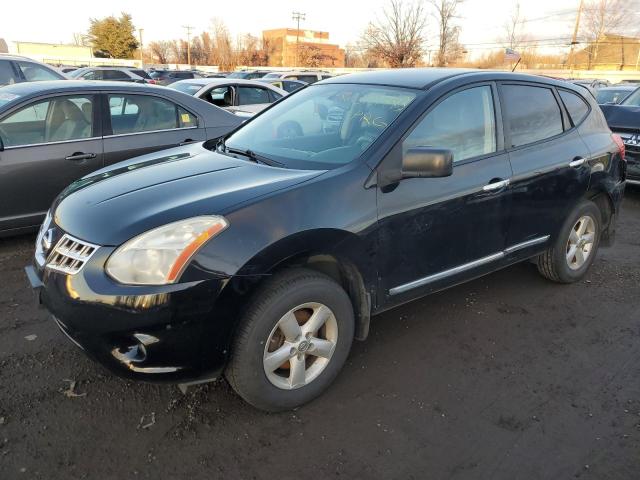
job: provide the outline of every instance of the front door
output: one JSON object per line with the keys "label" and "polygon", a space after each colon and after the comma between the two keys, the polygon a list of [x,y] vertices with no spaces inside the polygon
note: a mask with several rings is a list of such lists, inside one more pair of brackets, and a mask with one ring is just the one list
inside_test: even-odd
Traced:
{"label": "front door", "polygon": [[34,226],[40,223],[55,197],[69,184],[103,166],[103,143],[100,135],[99,114],[95,108],[94,95],[81,95],[58,96],[44,100],[38,100],[11,112],[0,120],[0,136],[4,145],[4,151],[0,151],[0,230]]}
{"label": "front door", "polygon": [[[509,180],[511,173],[507,155],[503,150],[501,133],[496,121],[497,116],[496,89],[492,84],[484,84],[454,92],[430,109],[390,155],[402,155],[408,148],[422,146],[446,148],[453,151],[454,167],[452,176],[443,178],[414,178],[401,180],[395,187],[378,190],[379,238],[380,303],[387,306],[400,303],[478,274],[498,262],[503,255],[508,225],[509,207]],[[380,166],[385,167],[386,159]]]}
{"label": "front door", "polygon": [[107,95],[105,108],[107,109],[104,141],[105,155],[105,164],[109,165],[141,155],[193,142],[206,140],[204,128],[198,124],[197,117],[180,106],[164,98],[154,95],[114,93]]}

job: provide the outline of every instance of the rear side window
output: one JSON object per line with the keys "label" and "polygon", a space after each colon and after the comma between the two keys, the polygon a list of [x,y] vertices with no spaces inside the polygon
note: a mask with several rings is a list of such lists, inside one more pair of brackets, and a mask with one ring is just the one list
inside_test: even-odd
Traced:
{"label": "rear side window", "polygon": [[453,94],[441,102],[427,114],[405,140],[403,144],[403,151],[414,147],[427,146],[443,148],[452,150],[454,163],[467,159],[492,153],[496,151],[495,115],[491,87],[487,86],[481,86],[468,89]]}
{"label": "rear side window", "polygon": [[269,95],[266,89],[256,87],[238,86],[238,105],[242,105],[263,104],[270,103]]}
{"label": "rear side window", "polygon": [[10,61],[0,61],[0,86],[13,84],[18,82],[14,71]]}
{"label": "rear side window", "polygon": [[157,97],[142,95],[109,95],[109,108],[113,134],[126,134],[183,128],[198,126],[196,117],[177,105],[167,100]]}
{"label": "rear side window", "polygon": [[574,93],[562,90],[559,90],[559,94],[571,118],[574,125],[578,125],[587,115],[589,111],[589,106],[581,97]]}
{"label": "rear side window", "polygon": [[132,69],[131,72],[143,78],[147,79],[151,78],[147,72],[143,70],[137,69]]}
{"label": "rear side window", "polygon": [[505,102],[507,123],[511,137],[511,146],[516,147],[529,144],[555,136],[563,132],[563,127],[561,111],[551,88],[517,85],[503,85],[502,90]]}

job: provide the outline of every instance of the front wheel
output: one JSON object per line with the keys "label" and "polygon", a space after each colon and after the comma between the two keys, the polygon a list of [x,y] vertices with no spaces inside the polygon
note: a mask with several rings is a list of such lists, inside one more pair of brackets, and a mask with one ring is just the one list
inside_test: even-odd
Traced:
{"label": "front wheel", "polygon": [[552,247],[536,259],[539,272],[548,279],[561,283],[573,283],[583,278],[593,262],[599,246],[601,231],[601,213],[597,206],[592,202],[586,200],[581,202],[566,220],[558,237]]}
{"label": "front wheel", "polygon": [[225,375],[231,385],[240,396],[255,407],[268,411],[279,411],[297,407],[320,395],[332,382],[342,367],[350,350],[354,333],[354,317],[351,302],[343,288],[329,277],[311,270],[295,269],[280,273],[271,278],[256,292],[243,318],[234,342],[232,356]]}

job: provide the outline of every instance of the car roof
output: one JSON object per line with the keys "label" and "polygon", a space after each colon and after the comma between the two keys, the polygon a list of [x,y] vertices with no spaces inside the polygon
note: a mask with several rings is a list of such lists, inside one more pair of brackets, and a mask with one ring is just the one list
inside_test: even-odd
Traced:
{"label": "car roof", "polygon": [[172,85],[181,84],[190,84],[202,86],[219,85],[233,84],[244,85],[264,86],[265,82],[260,79],[253,80],[234,78],[223,77],[225,78],[209,78],[187,79],[178,81],[173,83]]}
{"label": "car roof", "polygon": [[436,84],[449,79],[462,76],[482,80],[515,80],[549,84],[559,86],[573,86],[574,84],[548,77],[511,72],[487,70],[456,68],[409,68],[405,69],[395,69],[361,72],[331,77],[316,83],[315,85],[330,84],[366,84],[401,87],[419,89],[428,89]]}
{"label": "car roof", "polygon": [[126,82],[87,80],[70,81],[66,80],[57,80],[53,81],[22,82],[2,87],[2,93],[10,94],[14,94],[20,97],[42,94],[63,92],[70,91],[93,91],[124,90],[146,92],[153,92],[160,88],[164,88],[154,85],[137,84]]}
{"label": "car roof", "polygon": [[41,63],[37,61],[25,56],[17,55],[12,54],[0,53],[0,60],[22,61],[28,61],[34,63]]}

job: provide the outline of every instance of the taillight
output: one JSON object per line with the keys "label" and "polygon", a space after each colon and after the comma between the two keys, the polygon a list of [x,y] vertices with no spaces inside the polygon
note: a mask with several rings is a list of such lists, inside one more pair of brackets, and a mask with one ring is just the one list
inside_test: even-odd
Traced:
{"label": "taillight", "polygon": [[625,155],[626,153],[626,148],[624,143],[620,135],[616,134],[612,134],[612,137],[615,143],[617,144],[621,158],[626,161]]}
{"label": "taillight", "polygon": [[148,78],[147,83],[152,84],[157,84],[156,80],[153,79],[149,79]]}

